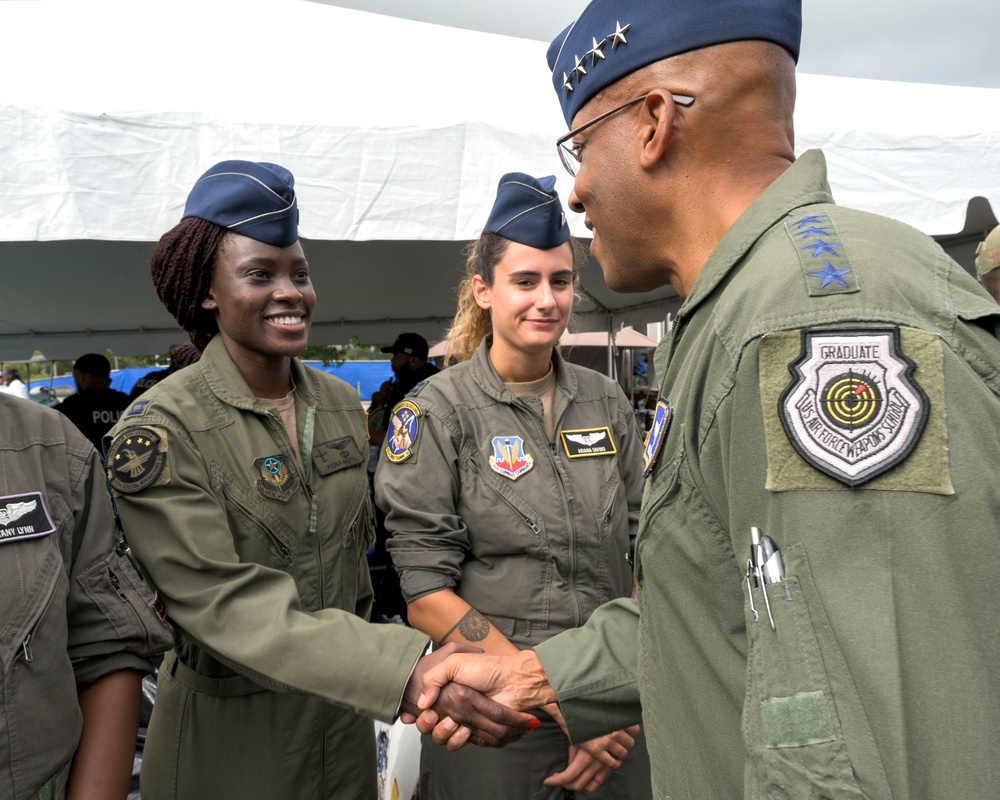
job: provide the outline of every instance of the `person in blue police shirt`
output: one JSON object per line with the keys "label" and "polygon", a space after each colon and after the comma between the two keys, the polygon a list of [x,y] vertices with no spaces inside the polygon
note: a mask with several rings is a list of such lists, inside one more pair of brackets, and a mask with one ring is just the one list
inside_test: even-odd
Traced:
{"label": "person in blue police shirt", "polygon": [[[621,388],[610,378],[563,361],[556,346],[569,321],[582,249],[571,237],[552,177],[537,179],[518,172],[501,177],[494,206],[480,238],[470,246],[458,312],[448,335],[448,360],[459,362],[415,389],[395,406],[376,478],[376,494],[392,536],[388,544],[408,606],[408,621],[440,644],[463,642],[496,654],[515,653],[582,624],[602,602],[631,595],[632,577],[627,557],[636,527],[642,480],[641,444],[631,408]],[[423,800],[458,798],[562,800],[565,790],[598,791],[609,798],[649,798],[651,794],[645,748],[635,728],[572,744],[553,718],[544,713],[542,727],[526,740],[494,753],[471,747],[456,753],[429,744],[423,748],[420,789]],[[558,720],[557,705],[544,709]]]}

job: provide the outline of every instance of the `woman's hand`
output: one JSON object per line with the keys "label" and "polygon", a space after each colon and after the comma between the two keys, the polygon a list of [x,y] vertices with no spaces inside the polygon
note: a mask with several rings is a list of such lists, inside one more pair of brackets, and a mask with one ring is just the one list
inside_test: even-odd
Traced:
{"label": "woman's hand", "polygon": [[594,792],[598,791],[614,769],[618,768],[635,744],[634,736],[639,732],[639,725],[629,727],[629,728],[599,737],[577,745],[571,745],[569,752],[569,762],[566,769],[547,778],[544,783],[550,786],[560,786],[568,790]]}

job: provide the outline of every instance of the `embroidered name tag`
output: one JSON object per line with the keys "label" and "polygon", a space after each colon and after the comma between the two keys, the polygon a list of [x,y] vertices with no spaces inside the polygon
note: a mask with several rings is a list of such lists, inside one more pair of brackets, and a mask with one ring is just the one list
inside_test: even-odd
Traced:
{"label": "embroidered name tag", "polygon": [[335,472],[363,463],[363,457],[359,447],[352,436],[347,436],[320,444],[314,447],[312,453],[313,464],[321,476],[326,476]]}
{"label": "embroidered name tag", "polygon": [[617,452],[609,426],[589,429],[565,430],[559,432],[567,457],[572,459],[615,455]]}
{"label": "embroidered name tag", "polygon": [[924,391],[913,379],[914,364],[901,350],[899,328],[803,330],[801,355],[788,367],[794,377],[779,399],[779,413],[782,425],[791,443],[805,460],[821,471],[849,486],[858,486],[902,462],[917,445],[928,418],[930,403]]}
{"label": "embroidered name tag", "polygon": [[40,492],[31,492],[24,494],[0,497],[0,544],[18,540],[34,538],[51,534],[56,530]]}

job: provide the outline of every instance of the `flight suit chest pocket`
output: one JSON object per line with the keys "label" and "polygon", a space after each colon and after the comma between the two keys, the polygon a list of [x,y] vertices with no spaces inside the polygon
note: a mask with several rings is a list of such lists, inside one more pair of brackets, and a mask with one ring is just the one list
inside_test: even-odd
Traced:
{"label": "flight suit chest pocket", "polygon": [[884,768],[874,744],[874,737],[846,664],[814,586],[802,545],[793,545],[783,550],[785,579],[759,588],[750,580],[744,579],[745,614],[748,633],[747,691],[744,702],[743,731],[748,754],[745,772],[748,799],[780,797],[790,800],[814,800],[818,798],[844,798],[848,800],[889,800],[890,794]]}
{"label": "flight suit chest pocket", "polygon": [[[250,563],[257,563],[286,570],[296,562],[296,538],[288,522],[293,522],[296,514],[291,504],[280,504],[263,498],[233,475],[218,465],[213,464],[211,470],[213,489],[223,499],[235,548],[241,560]],[[279,508],[271,508],[272,503]]]}

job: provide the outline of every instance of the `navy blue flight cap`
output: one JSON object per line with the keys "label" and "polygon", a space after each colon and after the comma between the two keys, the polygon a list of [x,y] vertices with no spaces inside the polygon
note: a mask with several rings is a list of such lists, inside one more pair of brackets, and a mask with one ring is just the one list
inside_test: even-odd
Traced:
{"label": "navy blue flight cap", "polygon": [[506,174],[500,179],[494,204],[483,232],[494,233],[506,239],[539,249],[552,249],[566,242],[571,237],[561,202],[555,190],[555,176],[547,176],[537,179],[524,173],[515,172]]}
{"label": "navy blue flight cap", "polygon": [[572,120],[581,107],[602,90],[640,68],[672,56],[712,45],[741,40],[767,40],[785,47],[797,62],[801,35],[801,0],[592,0],[577,20],[562,32],[549,47],[546,57],[567,125],[572,127]]}
{"label": "navy blue flight cap", "polygon": [[183,218],[194,217],[202,219],[261,242],[278,247],[288,247],[298,240],[298,210],[294,188],[294,177],[287,169],[272,163],[231,160],[218,163],[203,174],[193,187],[187,199]]}

